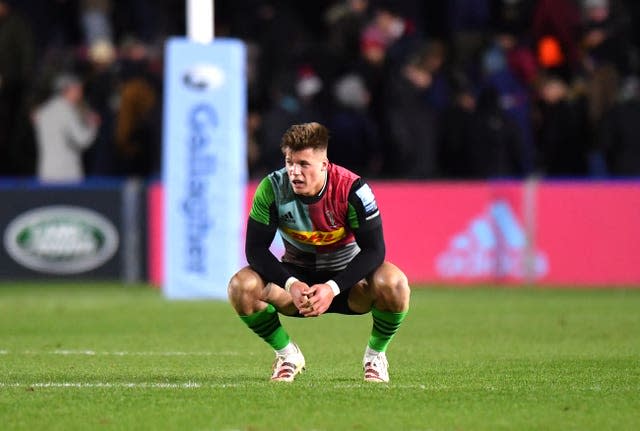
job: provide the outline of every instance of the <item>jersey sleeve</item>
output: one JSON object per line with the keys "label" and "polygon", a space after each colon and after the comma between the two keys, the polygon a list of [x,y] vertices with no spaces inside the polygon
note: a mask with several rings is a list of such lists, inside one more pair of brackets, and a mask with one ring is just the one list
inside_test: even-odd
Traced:
{"label": "jersey sleeve", "polygon": [[249,216],[252,220],[268,226],[275,224],[276,221],[273,219],[273,215],[275,206],[275,194],[269,178],[265,177],[259,184],[254,195],[253,201]]}
{"label": "jersey sleeve", "polygon": [[348,220],[350,228],[354,231],[364,231],[376,228],[381,227],[382,223],[380,213],[373,192],[368,184],[360,178],[354,182],[351,188],[348,199]]}

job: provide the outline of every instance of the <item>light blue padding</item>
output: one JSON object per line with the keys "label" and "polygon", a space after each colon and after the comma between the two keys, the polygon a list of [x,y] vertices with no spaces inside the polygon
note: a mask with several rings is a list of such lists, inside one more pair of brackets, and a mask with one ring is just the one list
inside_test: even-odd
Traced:
{"label": "light blue padding", "polygon": [[168,41],[165,51],[165,74],[163,128],[163,180],[165,187],[165,244],[164,257],[165,267],[163,291],[167,297],[180,299],[201,298],[227,299],[226,289],[229,279],[240,268],[243,251],[243,231],[246,218],[244,206],[247,177],[245,123],[247,104],[245,70],[245,48],[241,40],[219,39],[209,44],[200,44],[181,38],[173,38]]}

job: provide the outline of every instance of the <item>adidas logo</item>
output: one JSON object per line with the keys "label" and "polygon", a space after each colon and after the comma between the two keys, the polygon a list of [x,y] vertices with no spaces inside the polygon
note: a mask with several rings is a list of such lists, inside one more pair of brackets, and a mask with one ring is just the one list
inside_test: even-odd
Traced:
{"label": "adidas logo", "polygon": [[292,213],[293,212],[289,211],[280,216],[280,221],[286,223],[292,223],[294,222],[294,218]]}
{"label": "adidas logo", "polygon": [[528,248],[525,229],[515,215],[508,202],[500,200],[492,203],[486,212],[471,220],[464,231],[455,235],[450,239],[448,248],[436,258],[436,269],[439,275],[444,278],[466,278],[507,277],[519,279],[538,279],[548,274],[548,261],[546,256],[543,252]]}

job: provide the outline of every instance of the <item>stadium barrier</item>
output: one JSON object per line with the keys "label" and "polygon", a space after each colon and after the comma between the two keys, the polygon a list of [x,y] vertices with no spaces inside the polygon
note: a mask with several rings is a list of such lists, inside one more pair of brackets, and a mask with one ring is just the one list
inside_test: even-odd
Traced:
{"label": "stadium barrier", "polygon": [[[570,286],[640,286],[640,181],[529,181],[463,182],[423,182],[371,181],[372,186],[382,213],[388,258],[404,270],[412,283],[465,284],[495,283]],[[157,285],[162,284],[162,185],[157,183],[149,188],[149,274],[151,282]],[[247,190],[247,213],[257,183],[249,183]],[[282,246],[276,241],[272,249],[278,255]]]}
{"label": "stadium barrier", "polygon": [[80,185],[45,185],[29,180],[1,180],[0,185],[0,225],[2,229],[2,246],[0,250],[0,280],[25,280],[29,279],[70,280],[84,279],[119,280],[129,283],[146,280],[146,230],[143,223],[146,208],[144,198],[146,189],[141,182],[134,180],[104,180],[88,181]]}

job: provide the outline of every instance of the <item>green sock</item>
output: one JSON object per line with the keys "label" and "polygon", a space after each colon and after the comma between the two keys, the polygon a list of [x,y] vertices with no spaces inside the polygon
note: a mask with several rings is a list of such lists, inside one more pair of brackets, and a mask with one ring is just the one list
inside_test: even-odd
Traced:
{"label": "green sock", "polygon": [[276,309],[271,303],[265,309],[252,314],[248,316],[239,316],[251,330],[259,336],[272,347],[276,350],[284,348],[290,341],[290,337],[281,325],[278,313]]}
{"label": "green sock", "polygon": [[370,348],[379,352],[385,352],[390,342],[395,334],[409,311],[399,312],[394,312],[380,311],[374,307],[371,312],[373,319],[373,325],[370,338],[368,344]]}

